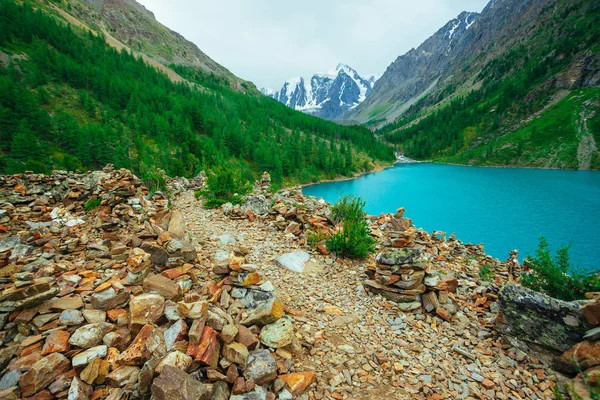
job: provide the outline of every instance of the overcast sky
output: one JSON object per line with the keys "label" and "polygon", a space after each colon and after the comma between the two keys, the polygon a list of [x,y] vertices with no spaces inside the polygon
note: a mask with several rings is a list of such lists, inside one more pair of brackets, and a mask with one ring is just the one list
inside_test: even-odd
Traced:
{"label": "overcast sky", "polygon": [[252,81],[259,87],[280,88],[286,79],[296,76],[310,77],[317,72],[325,72],[339,63],[346,63],[362,74],[381,73],[400,55],[417,46],[462,11],[481,11],[489,0],[304,0],[300,1],[272,0],[137,0],[155,14],[158,21],[195,43],[202,51],[240,77]]}

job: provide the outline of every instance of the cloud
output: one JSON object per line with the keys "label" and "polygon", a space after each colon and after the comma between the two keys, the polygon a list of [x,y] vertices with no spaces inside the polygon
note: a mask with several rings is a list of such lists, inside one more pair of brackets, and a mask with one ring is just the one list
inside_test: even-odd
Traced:
{"label": "cloud", "polygon": [[255,82],[258,87],[279,88],[285,80],[293,76],[309,77],[316,72],[326,71],[341,62],[351,66],[361,73],[382,73],[396,57],[417,46],[462,11],[481,11],[488,0],[304,0],[300,2],[281,0],[220,0],[214,1],[174,0],[137,0],[153,12],[160,22],[185,36],[212,58],[242,78]]}

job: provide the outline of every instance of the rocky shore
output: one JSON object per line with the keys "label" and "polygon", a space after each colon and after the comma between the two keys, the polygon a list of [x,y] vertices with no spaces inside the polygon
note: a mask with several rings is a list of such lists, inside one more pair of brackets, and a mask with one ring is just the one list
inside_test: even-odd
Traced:
{"label": "rocky shore", "polygon": [[291,189],[269,195],[267,174],[243,204],[206,211],[192,192],[203,184],[202,176],[191,182],[184,179],[169,180],[170,196],[150,192],[128,171],[107,169],[86,174],[55,173],[50,176],[27,174],[0,176],[0,398],[136,399],[352,399],[553,399],[560,390],[590,397],[600,369],[599,300],[592,293],[588,301],[564,304],[516,285],[521,271],[514,253],[505,263],[487,256],[482,247],[462,243],[454,237],[415,229],[401,211],[370,218],[372,233],[380,242],[376,256],[358,262],[334,257],[323,244],[322,235],[336,230],[328,204]]}

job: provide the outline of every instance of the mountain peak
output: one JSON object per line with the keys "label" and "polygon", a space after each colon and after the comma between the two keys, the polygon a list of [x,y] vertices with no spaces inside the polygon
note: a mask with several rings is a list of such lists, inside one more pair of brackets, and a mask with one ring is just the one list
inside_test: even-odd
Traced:
{"label": "mountain peak", "polygon": [[365,99],[371,91],[375,82],[380,75],[374,74],[363,76],[359,75],[357,71],[346,64],[340,63],[325,73],[316,73],[309,80],[299,77],[289,78],[278,92],[267,88],[260,89],[262,93],[292,108],[327,119],[337,119],[349,110],[353,109]]}

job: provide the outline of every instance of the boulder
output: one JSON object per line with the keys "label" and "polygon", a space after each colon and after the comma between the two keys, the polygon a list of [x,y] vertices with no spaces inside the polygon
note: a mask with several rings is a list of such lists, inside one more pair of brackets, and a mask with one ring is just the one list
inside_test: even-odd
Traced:
{"label": "boulder", "polygon": [[516,337],[524,341],[533,343],[554,351],[566,351],[581,340],[589,327],[578,303],[562,301],[534,291],[513,283],[507,283],[499,292],[500,315],[497,322],[498,329],[505,334]]}
{"label": "boulder", "polygon": [[577,374],[577,373],[600,365],[600,341],[590,342],[586,340],[573,346],[573,347],[554,359],[554,368],[559,371],[572,376]]}
{"label": "boulder", "polygon": [[310,259],[310,255],[304,251],[296,251],[284,254],[278,257],[275,261],[275,263],[284,268],[289,270],[293,272],[300,273],[304,272],[305,263]]}

